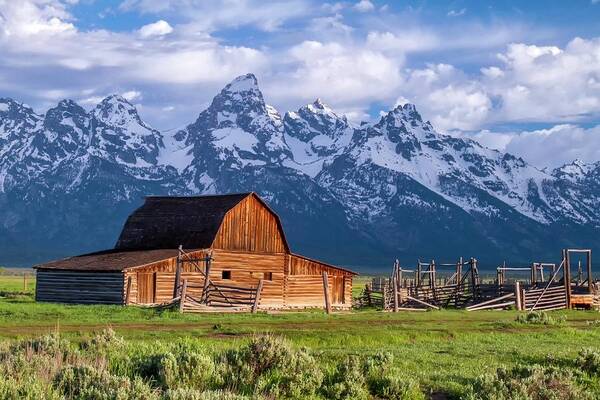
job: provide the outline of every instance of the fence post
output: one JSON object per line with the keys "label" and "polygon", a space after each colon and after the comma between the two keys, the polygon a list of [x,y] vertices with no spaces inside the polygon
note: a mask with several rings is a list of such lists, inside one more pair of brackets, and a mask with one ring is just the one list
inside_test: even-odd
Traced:
{"label": "fence post", "polygon": [[131,291],[132,281],[132,276],[128,276],[127,281],[126,291],[125,300],[125,305],[129,304],[130,300]]}
{"label": "fence post", "polygon": [[181,260],[182,246],[180,245],[178,249],[178,253],[176,261],[176,265],[175,278],[173,292],[173,299],[177,297],[179,288],[179,284],[181,277]]}
{"label": "fence post", "polygon": [[210,254],[208,252],[205,257],[205,274],[202,294],[201,299],[204,299],[208,304],[208,296],[206,295],[208,288],[210,280],[210,276],[211,262],[212,258]]}
{"label": "fence post", "polygon": [[570,255],[568,249],[563,249],[564,269],[564,281],[566,292],[567,309],[571,309],[571,274]]}
{"label": "fence post", "polygon": [[328,276],[327,272],[324,271],[322,274],[323,280],[323,287],[324,293],[325,307],[326,313],[329,314],[331,313],[331,306],[329,294],[328,280]]}
{"label": "fence post", "polygon": [[182,313],[184,310],[184,306],[186,297],[187,285],[187,279],[184,279],[183,282],[181,294],[179,307],[179,311]]}
{"label": "fence post", "polygon": [[521,295],[521,290],[520,283],[521,282],[517,281],[515,283],[515,301],[516,307],[518,311],[522,311],[523,309],[523,307]]}
{"label": "fence post", "polygon": [[393,302],[393,310],[394,312],[398,312],[398,280],[396,274],[394,274],[393,280],[392,285],[393,283],[393,297],[394,295]]}
{"label": "fence post", "polygon": [[259,303],[262,290],[263,286],[263,279],[260,279],[258,285],[254,301],[252,308],[252,313],[254,313],[258,310],[257,309]]}

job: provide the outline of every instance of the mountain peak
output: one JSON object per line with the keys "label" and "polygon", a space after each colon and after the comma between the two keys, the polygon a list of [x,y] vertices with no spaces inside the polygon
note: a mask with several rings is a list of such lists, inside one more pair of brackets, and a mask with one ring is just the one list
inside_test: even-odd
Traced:
{"label": "mountain peak", "polygon": [[232,81],[224,87],[223,91],[232,93],[245,92],[250,91],[259,90],[258,85],[258,81],[255,75],[251,73],[239,76]]}
{"label": "mountain peak", "polygon": [[120,126],[125,126],[133,122],[140,124],[142,123],[137,111],[136,107],[123,97],[117,94],[113,94],[103,99],[95,108],[92,113],[95,118],[105,123]]}
{"label": "mountain peak", "polygon": [[57,108],[65,109],[80,108],[79,104],[74,101],[75,100],[67,99],[63,99],[57,104]]}

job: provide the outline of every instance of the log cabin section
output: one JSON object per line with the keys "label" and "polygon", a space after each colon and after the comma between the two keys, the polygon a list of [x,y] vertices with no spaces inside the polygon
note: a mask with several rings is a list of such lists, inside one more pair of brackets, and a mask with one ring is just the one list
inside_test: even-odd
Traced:
{"label": "log cabin section", "polygon": [[[243,194],[184,197],[148,197],[143,205],[129,216],[114,249],[42,264],[36,267],[39,281],[36,290],[36,300],[75,303],[141,304],[147,305],[166,303],[174,298],[178,263],[180,267],[180,282],[186,281],[189,288],[187,293],[197,298],[202,297],[206,260],[210,259],[209,279],[213,284],[244,288],[256,288],[262,279],[263,284],[258,308],[300,308],[325,306],[323,273],[326,272],[331,304],[338,308],[350,308],[352,301],[352,271],[292,253],[289,248],[280,219],[256,193]],[[185,258],[177,250],[180,245],[185,249]]]}

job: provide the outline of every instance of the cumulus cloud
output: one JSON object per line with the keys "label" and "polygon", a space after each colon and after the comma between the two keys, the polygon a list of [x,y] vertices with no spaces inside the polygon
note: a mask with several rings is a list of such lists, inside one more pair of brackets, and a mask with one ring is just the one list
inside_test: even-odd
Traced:
{"label": "cumulus cloud", "polygon": [[160,20],[156,22],[142,26],[139,30],[139,33],[142,38],[146,38],[156,36],[163,36],[173,32],[173,29],[169,23],[163,20]]}
{"label": "cumulus cloud", "polygon": [[374,4],[371,1],[367,0],[360,0],[359,2],[355,4],[353,8],[356,10],[360,12],[369,12],[374,10],[375,8]]}
{"label": "cumulus cloud", "polygon": [[514,132],[496,132],[485,130],[468,136],[489,147],[508,152],[522,157],[532,164],[540,168],[555,168],[571,162],[576,159],[589,163],[600,161],[600,125],[587,128],[571,124],[561,124],[545,129]]}
{"label": "cumulus cloud", "polygon": [[[385,13],[369,14],[376,9],[371,1],[350,1],[321,4],[305,0],[263,2],[258,0],[220,0],[216,3],[197,0],[124,0],[114,12],[138,12],[156,22],[119,32],[96,28],[81,29],[70,5],[75,0],[0,0],[0,92],[34,104],[41,110],[62,97],[71,97],[90,107],[110,93],[120,93],[143,105],[150,123],[171,127],[191,121],[223,85],[238,75],[249,72],[257,73],[266,98],[284,112],[320,97],[354,121],[369,118],[373,109],[391,108],[395,102],[414,102],[424,118],[431,120],[437,129],[475,138],[487,145],[525,155],[528,151],[537,164],[544,161],[536,149],[570,148],[554,160],[567,160],[577,153],[594,160],[598,128],[580,128],[576,124],[600,119],[600,38],[576,38],[561,44],[538,45],[534,31],[516,23],[494,22],[486,25],[469,22],[472,15],[461,9],[448,12],[448,16],[466,15],[452,20],[442,11],[445,26],[421,23],[415,10],[399,16],[389,9]],[[496,132],[495,125],[522,125],[530,122],[547,122],[557,127],[533,132]],[[237,31],[239,27],[248,28],[251,39],[221,35],[222,30]]]}
{"label": "cumulus cloud", "polygon": [[342,108],[355,108],[360,104],[363,110],[368,102],[385,97],[390,98],[396,91],[402,79],[400,68],[402,64],[402,60],[387,57],[380,52],[336,42],[305,41],[289,49],[284,55],[285,61],[289,68],[284,75],[266,83],[267,92],[282,101],[292,98],[307,101],[326,94],[326,100]]}
{"label": "cumulus cloud", "polygon": [[312,13],[312,6],[308,0],[275,0],[267,2],[260,0],[216,0],[212,1],[198,0],[125,0],[119,6],[120,10],[129,11],[134,10],[149,14],[156,14],[163,13],[181,16],[191,21],[189,26],[199,30],[215,30],[229,27],[248,26],[253,26],[265,31],[272,31],[278,29],[284,23],[289,20]]}

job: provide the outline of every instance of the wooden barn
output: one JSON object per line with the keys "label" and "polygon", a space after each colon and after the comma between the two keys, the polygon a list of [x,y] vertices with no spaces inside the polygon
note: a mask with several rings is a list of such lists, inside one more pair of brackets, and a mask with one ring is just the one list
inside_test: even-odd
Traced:
{"label": "wooden barn", "polygon": [[238,194],[188,197],[148,197],[143,205],[129,216],[114,249],[50,262],[37,266],[36,300],[48,302],[122,304],[160,304],[179,299],[182,308],[221,306],[241,307],[251,305],[260,308],[289,308],[324,307],[328,302],[332,307],[351,308],[353,271],[291,253],[279,218],[256,193]]}

